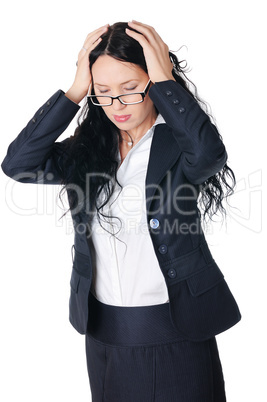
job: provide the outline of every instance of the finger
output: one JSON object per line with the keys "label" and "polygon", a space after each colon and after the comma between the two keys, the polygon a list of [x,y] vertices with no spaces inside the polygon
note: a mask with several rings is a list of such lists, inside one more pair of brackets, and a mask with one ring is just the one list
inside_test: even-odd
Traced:
{"label": "finger", "polygon": [[81,50],[87,53],[89,52],[90,53],[102,40],[101,36],[99,37],[95,40],[93,41],[92,39],[91,43],[85,44]]}
{"label": "finger", "polygon": [[109,25],[110,24],[104,24],[106,25],[102,26],[91,32],[87,35],[86,39],[87,41],[87,38],[91,37],[92,35],[96,34],[102,30],[106,29]]}
{"label": "finger", "polygon": [[144,36],[146,37],[148,41],[154,49],[158,48],[159,46],[165,53],[166,49],[169,51],[169,49],[167,45],[153,27],[150,26],[136,21],[133,21],[128,23],[131,27],[138,31]]}
{"label": "finger", "polygon": [[76,64],[77,67],[79,63],[84,57],[87,61],[88,60],[88,56],[93,49],[102,41],[102,38],[100,37],[91,45],[90,45],[88,49],[86,49],[83,47],[80,51],[78,55],[78,60]]}
{"label": "finger", "polygon": [[106,25],[100,28],[99,28],[91,33],[87,35],[86,39],[83,46],[86,49],[94,43],[95,43],[96,39],[97,41],[101,35],[107,31],[109,24],[106,24]]}
{"label": "finger", "polygon": [[139,42],[139,43],[143,48],[148,45],[149,45],[149,43],[147,39],[143,34],[135,32],[130,29],[126,28],[125,32],[130,36]]}
{"label": "finger", "polygon": [[86,50],[90,52],[102,41],[102,39],[100,36],[98,39],[93,42],[89,49]]}
{"label": "finger", "polygon": [[141,26],[142,28],[142,26],[152,30],[154,30],[154,29],[153,27],[149,25],[136,20],[133,20],[128,23],[130,23]]}
{"label": "finger", "polygon": [[156,38],[145,33],[138,33],[129,29],[126,28],[126,33],[133,38],[139,42],[139,43],[142,47],[144,51],[148,51],[154,49],[154,51],[158,51],[159,50],[164,52],[169,49],[168,48],[166,44],[164,43],[160,37]]}
{"label": "finger", "polygon": [[141,23],[136,21],[130,21],[132,22],[128,22],[128,25],[141,33],[150,41],[152,42],[155,40],[160,40],[162,41],[161,37],[159,35],[153,27],[146,24]]}
{"label": "finger", "polygon": [[87,38],[85,42],[84,43],[83,48],[87,50],[103,35],[104,32],[105,34],[105,30],[102,30],[97,33]]}

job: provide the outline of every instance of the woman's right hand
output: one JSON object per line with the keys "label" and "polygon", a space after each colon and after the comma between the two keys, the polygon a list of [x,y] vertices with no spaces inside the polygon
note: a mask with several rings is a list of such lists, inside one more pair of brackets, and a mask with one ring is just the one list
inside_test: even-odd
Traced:
{"label": "woman's right hand", "polygon": [[78,55],[77,69],[74,81],[70,89],[66,92],[65,96],[66,96],[73,101],[78,104],[86,95],[88,91],[89,86],[91,82],[91,77],[89,65],[89,55],[92,50],[100,43],[102,34],[107,31],[109,24],[108,24],[100,28],[87,35],[85,42]]}

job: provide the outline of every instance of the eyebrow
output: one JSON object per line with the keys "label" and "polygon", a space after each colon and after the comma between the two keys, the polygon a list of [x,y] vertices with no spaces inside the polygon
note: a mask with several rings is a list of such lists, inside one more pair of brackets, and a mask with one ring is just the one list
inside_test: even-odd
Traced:
{"label": "eyebrow", "polygon": [[[126,81],[122,83],[119,84],[122,85],[123,85],[133,81],[138,81],[138,79],[132,79],[127,81]],[[108,86],[110,85],[104,84],[100,84],[95,82],[94,85],[103,86]]]}

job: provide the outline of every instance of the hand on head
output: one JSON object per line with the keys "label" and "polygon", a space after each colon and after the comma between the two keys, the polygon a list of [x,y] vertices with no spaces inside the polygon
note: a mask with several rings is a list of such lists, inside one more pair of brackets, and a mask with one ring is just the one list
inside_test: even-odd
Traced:
{"label": "hand on head", "polygon": [[126,29],[126,33],[133,38],[139,42],[143,49],[144,54],[146,61],[148,72],[149,77],[153,83],[161,81],[170,80],[174,80],[172,73],[173,65],[170,59],[169,54],[169,48],[163,41],[159,35],[154,28],[150,26],[136,21],[128,22],[129,27],[134,29],[141,33],[138,33],[130,29]]}
{"label": "hand on head", "polygon": [[101,42],[101,35],[107,31],[109,25],[107,23],[104,27],[99,28],[88,34],[80,51],[78,55],[77,69],[74,81],[72,87],[67,91],[66,96],[78,104],[82,100],[87,93],[89,86],[91,82],[91,77],[89,65],[89,55],[92,50]]}

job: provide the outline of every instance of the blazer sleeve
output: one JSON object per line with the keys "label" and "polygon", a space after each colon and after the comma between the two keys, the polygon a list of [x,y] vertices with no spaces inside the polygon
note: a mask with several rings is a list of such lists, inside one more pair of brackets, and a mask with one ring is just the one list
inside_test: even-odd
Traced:
{"label": "blazer sleeve", "polygon": [[65,96],[64,91],[58,90],[46,103],[39,108],[33,117],[13,142],[9,145],[6,156],[1,165],[2,169],[6,175],[20,182],[25,183],[60,184],[62,177],[62,172],[60,164],[60,160],[64,144],[68,139],[61,142],[55,142],[58,137],[63,133],[68,126],[80,107]]}
{"label": "blazer sleeve", "polygon": [[180,84],[175,81],[170,80],[156,83],[150,89],[149,95],[158,110],[163,117],[167,125],[171,127],[175,138],[182,152],[183,171],[188,180],[194,184],[200,184],[221,170],[225,165],[227,158],[227,154],[223,143],[216,128],[212,123],[209,117],[201,108],[198,103]]}

